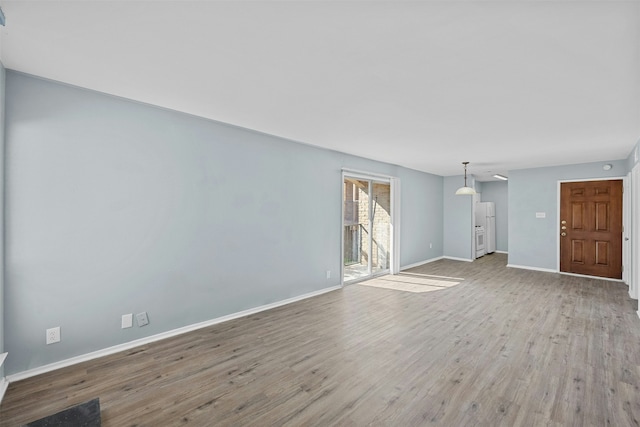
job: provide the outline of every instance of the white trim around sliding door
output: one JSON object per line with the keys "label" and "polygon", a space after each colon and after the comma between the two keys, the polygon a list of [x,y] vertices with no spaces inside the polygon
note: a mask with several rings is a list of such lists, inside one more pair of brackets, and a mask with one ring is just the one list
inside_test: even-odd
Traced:
{"label": "white trim around sliding door", "polygon": [[391,213],[390,218],[391,236],[391,260],[389,273],[397,275],[400,271],[400,219],[401,215],[400,208],[400,178],[381,174],[346,168],[342,168],[341,183],[342,187],[341,196],[341,233],[340,256],[340,269],[341,285],[344,286],[344,213],[344,185],[345,177],[381,182],[389,183],[391,194]]}
{"label": "white trim around sliding door", "polygon": [[394,177],[390,179],[391,191],[391,238],[392,242],[391,247],[391,256],[390,273],[394,275],[400,273],[400,253],[399,249],[400,245],[400,227],[401,223],[400,208],[400,199],[401,195],[400,186],[400,178]]}

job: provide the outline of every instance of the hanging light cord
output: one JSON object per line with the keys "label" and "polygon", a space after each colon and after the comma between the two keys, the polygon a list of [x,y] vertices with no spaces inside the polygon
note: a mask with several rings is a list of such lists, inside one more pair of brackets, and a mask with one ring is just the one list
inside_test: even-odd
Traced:
{"label": "hanging light cord", "polygon": [[468,160],[467,162],[463,162],[464,168],[464,186],[467,187],[467,165],[469,164]]}

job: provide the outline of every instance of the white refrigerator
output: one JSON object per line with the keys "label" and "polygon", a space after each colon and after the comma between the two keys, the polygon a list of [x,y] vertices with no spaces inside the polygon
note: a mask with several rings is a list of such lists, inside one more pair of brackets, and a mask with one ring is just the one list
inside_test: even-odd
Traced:
{"label": "white refrigerator", "polygon": [[476,226],[483,226],[485,230],[485,250],[487,254],[495,252],[496,248],[495,221],[495,206],[494,202],[480,202],[476,203],[475,216]]}

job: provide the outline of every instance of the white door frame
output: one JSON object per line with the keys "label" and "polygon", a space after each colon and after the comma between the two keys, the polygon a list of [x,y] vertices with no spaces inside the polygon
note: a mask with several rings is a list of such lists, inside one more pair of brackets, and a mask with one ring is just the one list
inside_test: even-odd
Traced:
{"label": "white door frame", "polygon": [[633,284],[631,278],[632,265],[631,264],[631,244],[632,222],[632,206],[631,173],[628,173],[623,180],[623,244],[622,248],[623,266],[622,279],[629,287],[629,294],[632,295]]}
{"label": "white door frame", "polygon": [[[624,267],[625,270],[629,269],[628,276],[629,280],[628,284],[630,297],[637,300],[640,296],[640,217],[640,196],[637,194],[640,189],[640,164],[636,164],[631,171],[629,183],[630,213],[630,230],[627,236],[630,238],[630,252],[629,257],[630,263]],[[640,309],[638,313],[640,316]]]}

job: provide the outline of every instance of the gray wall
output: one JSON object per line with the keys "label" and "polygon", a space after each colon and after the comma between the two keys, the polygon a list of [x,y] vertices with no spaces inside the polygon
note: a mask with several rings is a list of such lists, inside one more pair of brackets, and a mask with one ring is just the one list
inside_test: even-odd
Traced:
{"label": "gray wall", "polygon": [[[404,254],[402,254],[401,266],[405,266],[442,256],[443,252],[443,210],[442,206],[443,178],[438,176],[435,180],[434,176],[411,170],[405,170],[405,177],[401,183],[402,188],[401,209],[402,214],[401,233],[402,246]],[[417,229],[410,224],[420,225]]]}
{"label": "gray wall", "polygon": [[482,202],[494,202],[496,211],[496,251],[508,252],[508,182],[501,181],[482,182]]}
{"label": "gray wall", "polygon": [[[624,177],[627,173],[627,160],[616,160],[593,163],[509,171],[508,197],[509,201],[508,230],[509,264],[534,268],[557,270],[558,266],[558,199],[558,181],[563,180],[585,180],[609,177]],[[602,169],[604,163],[611,163],[614,167],[607,172]],[[542,219],[536,218],[536,212],[546,212],[546,218]]]}
{"label": "gray wall", "polygon": [[[402,188],[401,266],[442,255],[442,178],[391,165],[300,144],[267,135],[8,71],[6,90],[7,99],[5,344],[8,351],[7,375],[148,336],[340,284],[341,168],[346,167],[400,177]],[[151,324],[143,328],[120,329],[121,314],[148,311]],[[62,342],[45,346],[45,329],[60,325]],[[332,279],[327,280],[325,270],[332,270]]]}
{"label": "gray wall", "polygon": [[[444,256],[471,260],[474,258],[472,254],[473,235],[472,232],[473,222],[472,210],[473,196],[455,196],[456,190],[462,186],[464,182],[463,176],[452,176],[450,177],[444,177],[443,192],[443,204],[445,214],[443,220],[444,246]],[[475,185],[471,179],[468,184],[471,186]],[[480,185],[475,190],[480,191]]]}
{"label": "gray wall", "polygon": [[634,148],[629,155],[627,159],[627,171],[631,171],[638,162],[640,162],[640,140],[639,140],[634,147]]}
{"label": "gray wall", "polygon": [[[4,140],[5,134],[5,80],[6,72],[4,66],[0,62],[0,353],[5,352],[4,337],[4,307],[5,303],[4,296],[4,277],[5,273],[4,258],[4,187],[4,168],[5,144]],[[4,363],[0,368],[0,378],[4,377],[5,368]]]}

